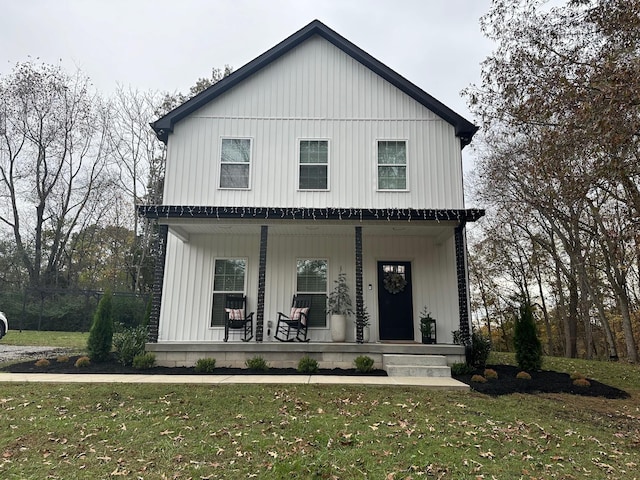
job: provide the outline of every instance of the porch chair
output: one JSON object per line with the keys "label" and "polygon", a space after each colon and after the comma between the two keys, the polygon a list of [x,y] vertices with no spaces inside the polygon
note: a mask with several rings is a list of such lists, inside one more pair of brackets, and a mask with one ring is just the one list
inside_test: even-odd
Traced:
{"label": "porch chair", "polygon": [[294,295],[292,302],[292,306],[289,315],[279,312],[276,330],[274,336],[277,341],[290,342],[296,340],[302,342],[308,342],[307,334],[309,317],[309,312],[311,307],[312,297],[307,295]]}
{"label": "porch chair", "polygon": [[244,295],[234,294],[227,294],[225,297],[225,330],[224,341],[227,342],[229,335],[229,330],[242,330],[243,335],[241,339],[242,341],[247,342],[253,338],[253,321],[254,311],[247,315],[245,314],[246,298]]}

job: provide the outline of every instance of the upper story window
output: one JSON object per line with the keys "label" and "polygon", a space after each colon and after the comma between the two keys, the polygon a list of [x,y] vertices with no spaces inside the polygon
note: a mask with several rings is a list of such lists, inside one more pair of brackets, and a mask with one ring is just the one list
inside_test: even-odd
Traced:
{"label": "upper story window", "polygon": [[406,141],[378,141],[377,155],[378,171],[378,190],[407,190],[407,148]]}
{"label": "upper story window", "polygon": [[220,188],[239,189],[249,189],[249,183],[251,160],[251,140],[244,138],[223,138],[221,144],[220,187]]}
{"label": "upper story window", "polygon": [[328,190],[328,140],[301,140],[299,151],[299,190]]}

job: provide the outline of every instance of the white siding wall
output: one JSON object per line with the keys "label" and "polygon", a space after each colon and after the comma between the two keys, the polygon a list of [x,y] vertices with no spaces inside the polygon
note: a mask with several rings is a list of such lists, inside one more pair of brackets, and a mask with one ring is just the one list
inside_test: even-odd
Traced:
{"label": "white siding wall", "polygon": [[[219,341],[223,339],[223,327],[209,328],[210,320],[214,259],[222,257],[248,257],[247,274],[247,298],[249,311],[256,311],[259,240],[259,236],[213,235],[193,235],[188,243],[184,243],[169,234],[169,240],[160,324],[159,341]],[[454,242],[452,237],[436,245],[431,238],[412,236],[367,237],[366,226],[363,230],[364,270],[364,301],[372,318],[371,341],[377,341],[377,261],[392,260],[412,261],[412,272],[415,338],[420,339],[417,317],[423,305],[427,305],[438,322],[438,342],[451,343],[451,331],[458,328],[457,284],[455,274]],[[265,305],[265,322],[273,319],[275,328],[276,311],[287,312],[295,289],[296,258],[326,258],[329,262],[329,290],[341,266],[347,274],[355,306],[355,292],[354,235],[345,234],[328,236],[314,235],[269,235],[268,244]],[[311,329],[310,334],[313,341],[330,341],[329,323],[326,328]],[[353,341],[353,325],[347,329],[347,340]],[[264,341],[273,340],[268,337],[265,323]],[[368,284],[372,285],[372,290],[367,289]]]}
{"label": "white siding wall", "polygon": [[[462,178],[460,145],[452,126],[320,37],[314,37],[177,124],[169,139],[164,204],[291,207],[434,208],[463,208]],[[251,190],[218,190],[220,138],[224,136],[250,137],[253,141]],[[297,192],[297,145],[300,138],[322,138],[330,141],[329,192]],[[376,141],[382,139],[408,140],[408,192],[377,192]]]}

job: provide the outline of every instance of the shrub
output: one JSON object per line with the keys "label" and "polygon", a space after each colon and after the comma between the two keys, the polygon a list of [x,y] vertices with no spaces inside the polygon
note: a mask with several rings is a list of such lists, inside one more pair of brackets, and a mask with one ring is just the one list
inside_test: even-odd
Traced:
{"label": "shrub", "polygon": [[587,378],[582,374],[577,372],[573,372],[570,376],[571,381],[572,380],[583,379]]}
{"label": "shrub", "polygon": [[531,375],[524,371],[520,371],[516,376],[517,379],[524,380],[531,380]]}
{"label": "shrub", "polygon": [[74,364],[76,368],[84,368],[89,366],[91,362],[90,363],[90,358],[86,356],[82,356],[84,357],[79,357]]}
{"label": "shrub", "polygon": [[69,356],[65,355],[61,355],[56,357],[56,362],[59,363],[65,363],[69,362],[70,359]]}
{"label": "shrub", "polygon": [[98,305],[89,334],[87,345],[89,357],[94,361],[99,362],[107,360],[111,351],[114,326],[112,312],[112,294],[108,289],[101,299]]}
{"label": "shrub", "polygon": [[202,358],[197,360],[195,367],[195,372],[200,373],[213,373],[215,369],[216,362],[215,358]]}
{"label": "shrub", "polygon": [[317,361],[309,356],[305,354],[300,360],[298,364],[297,371],[301,373],[306,373],[311,374],[317,372],[319,367]]}
{"label": "shrub", "polygon": [[520,370],[537,371],[541,369],[542,363],[542,347],[538,336],[531,305],[527,301],[521,305],[519,315],[515,317],[514,334],[514,343],[516,354],[516,361]]}
{"label": "shrub", "polygon": [[589,388],[591,385],[589,381],[587,379],[583,378],[578,378],[573,381],[573,385],[584,388]]}
{"label": "shrub", "polygon": [[484,372],[484,377],[489,380],[493,380],[498,379],[498,374],[495,370],[491,369],[485,369]]}
{"label": "shrub", "polygon": [[359,356],[354,359],[355,367],[356,371],[360,373],[370,373],[373,369],[374,361],[371,357],[365,356]]}
{"label": "shrub", "polygon": [[485,366],[491,350],[491,340],[475,330],[472,333],[471,358],[471,365],[477,368],[484,368]]}
{"label": "shrub", "polygon": [[474,369],[474,368],[466,363],[462,362],[460,363],[455,363],[450,366],[452,375],[456,375],[456,376],[469,374],[473,373]]}
{"label": "shrub", "polygon": [[245,364],[250,370],[261,371],[263,372],[268,370],[269,366],[265,359],[259,356],[258,356],[247,359],[245,362]]}
{"label": "shrub", "polygon": [[155,362],[155,358],[156,358],[154,353],[148,352],[149,353],[144,353],[136,355],[133,359],[132,362],[133,367],[137,369],[148,369],[154,366]]}
{"label": "shrub", "polygon": [[472,376],[471,381],[477,383],[486,383],[487,381],[487,379],[481,375],[480,375],[477,374]]}
{"label": "shrub", "polygon": [[35,366],[40,368],[49,366],[50,365],[50,361],[46,359],[42,358],[43,359],[40,359],[35,362]]}
{"label": "shrub", "polygon": [[119,333],[115,333],[113,337],[113,346],[119,363],[126,366],[132,365],[135,357],[144,353],[145,344],[147,339],[147,329],[142,326],[131,328],[127,328],[123,331]]}

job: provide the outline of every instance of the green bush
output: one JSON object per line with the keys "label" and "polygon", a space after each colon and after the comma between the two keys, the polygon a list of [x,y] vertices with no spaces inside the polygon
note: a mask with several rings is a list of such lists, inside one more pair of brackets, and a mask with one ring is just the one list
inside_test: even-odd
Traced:
{"label": "green bush", "polygon": [[451,372],[453,376],[465,375],[473,373],[475,370],[474,368],[466,363],[462,362],[458,363],[455,363],[451,365]]}
{"label": "green bush", "polygon": [[200,373],[213,373],[215,369],[216,362],[215,358],[202,358],[197,360],[195,367],[195,372]]}
{"label": "green bush", "polygon": [[373,371],[374,360],[367,356],[359,356],[354,359],[355,367],[356,371],[360,373],[367,373]]}
{"label": "green bush", "polygon": [[301,373],[305,373],[310,374],[315,373],[319,370],[318,362],[314,359],[307,355],[304,355],[300,360],[298,364],[297,371]]}
{"label": "green bush", "polygon": [[87,345],[87,350],[92,361],[100,362],[107,360],[111,351],[113,335],[114,325],[112,313],[112,295],[110,291],[106,291],[98,304],[98,305],[89,334]]}
{"label": "green bush", "polygon": [[134,368],[139,369],[148,369],[153,367],[155,363],[155,358],[156,358],[154,353],[148,352],[149,353],[144,353],[136,355],[133,359],[132,363]]}
{"label": "green bush", "polygon": [[114,322],[121,324],[126,328],[130,328],[139,325],[143,325],[145,320],[146,306],[146,298],[121,293],[119,294],[116,293],[112,298],[112,310]]}
{"label": "green bush", "polygon": [[471,357],[470,362],[472,367],[484,369],[491,350],[491,342],[489,338],[484,336],[475,329],[472,333]]}
{"label": "green bush", "polygon": [[269,366],[265,359],[259,356],[258,356],[247,359],[244,364],[251,370],[259,371],[264,372],[269,370]]}
{"label": "green bush", "polygon": [[135,357],[144,353],[146,340],[147,340],[147,329],[142,326],[131,328],[126,328],[124,331],[113,334],[113,348],[119,363],[126,366],[131,366]]}
{"label": "green bush", "polygon": [[542,347],[538,336],[532,309],[531,305],[526,302],[521,305],[519,313],[515,320],[514,331],[514,341],[516,361],[521,370],[534,372],[540,370],[542,365]]}

